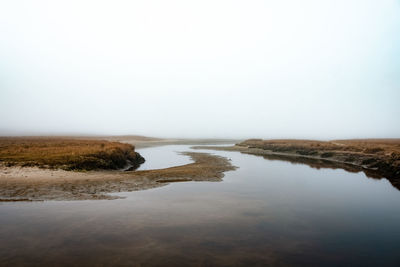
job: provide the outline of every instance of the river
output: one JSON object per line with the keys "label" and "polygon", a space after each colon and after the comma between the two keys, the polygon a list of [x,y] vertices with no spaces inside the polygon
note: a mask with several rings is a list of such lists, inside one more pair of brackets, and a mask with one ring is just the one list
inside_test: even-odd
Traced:
{"label": "river", "polygon": [[[211,266],[388,266],[400,266],[400,192],[385,179],[376,180],[366,177],[364,173],[350,173],[340,169],[316,169],[303,164],[298,164],[235,152],[201,151],[228,157],[238,170],[226,172],[222,182],[186,182],[174,183],[150,190],[119,193],[125,199],[88,201],[57,201],[10,203],[0,203],[0,266]],[[175,145],[146,148],[139,151],[147,160],[139,169],[155,169],[190,163],[190,159],[178,152],[191,151],[190,146]]]}

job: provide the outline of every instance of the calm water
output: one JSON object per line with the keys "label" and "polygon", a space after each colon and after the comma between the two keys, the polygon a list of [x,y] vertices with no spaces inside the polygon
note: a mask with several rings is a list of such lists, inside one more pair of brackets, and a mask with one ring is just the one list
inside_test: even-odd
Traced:
{"label": "calm water", "polygon": [[[101,266],[119,265],[126,266],[212,266],[216,265],[223,266],[301,266],[400,266],[400,192],[384,179],[376,180],[368,178],[362,173],[349,173],[342,170],[314,169],[304,165],[280,161],[271,161],[260,157],[232,152],[218,152],[213,153],[231,158],[233,164],[241,168],[235,171],[227,172],[223,182],[197,182],[177,183],[151,190],[119,194],[128,198],[111,201],[84,201],[0,204],[0,266],[43,266],[47,265],[82,266],[92,265]],[[174,152],[190,150],[188,146],[165,146],[138,151],[148,159],[143,169],[167,167],[190,162],[188,158]]]}
{"label": "calm water", "polygon": [[191,150],[189,146],[175,145],[168,145],[170,146],[158,147],[154,147],[144,148],[137,151],[147,160],[136,170],[141,170],[158,169],[167,168],[180,165],[184,165],[193,162],[189,157],[179,155],[179,152]]}

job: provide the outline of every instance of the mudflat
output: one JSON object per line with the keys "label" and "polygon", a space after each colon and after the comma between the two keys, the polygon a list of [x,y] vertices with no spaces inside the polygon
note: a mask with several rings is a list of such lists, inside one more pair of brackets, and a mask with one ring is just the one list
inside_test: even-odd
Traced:
{"label": "mudflat", "polygon": [[[162,186],[172,182],[191,181],[220,181],[226,171],[235,169],[226,158],[202,153],[183,153],[193,159],[194,163],[165,169],[136,171],[124,171],[129,167],[133,169],[145,161],[139,153],[135,152],[135,146],[137,142],[142,147],[184,143],[189,141],[164,139],[136,136],[129,136],[107,137],[103,136],[91,137],[76,137],[6,137],[0,138],[0,201],[24,201],[57,200],[112,199],[117,198],[107,194],[113,192],[142,190]],[[196,144],[202,144],[203,140],[198,140]]]}
{"label": "mudflat", "polygon": [[113,199],[118,197],[107,195],[110,193],[124,191],[131,191],[148,189],[163,186],[169,183],[175,182],[192,181],[221,181],[225,171],[233,170],[236,168],[225,158],[205,153],[182,153],[194,159],[194,163],[181,166],[155,170],[131,171],[84,171],[86,172],[44,169],[36,167],[0,167],[0,201],[29,201],[52,200],[80,200]]}

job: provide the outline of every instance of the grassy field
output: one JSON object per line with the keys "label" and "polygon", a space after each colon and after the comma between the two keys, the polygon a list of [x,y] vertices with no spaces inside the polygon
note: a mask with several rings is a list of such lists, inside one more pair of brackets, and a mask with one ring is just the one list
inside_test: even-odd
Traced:
{"label": "grassy field", "polygon": [[66,170],[84,170],[107,169],[119,169],[129,164],[134,165],[138,165],[145,160],[135,151],[134,145],[100,140],[88,140],[72,138],[68,138],[32,137],[28,138],[22,137],[0,137],[0,162],[7,166],[36,166],[44,168],[58,168]]}
{"label": "grassy field", "polygon": [[261,148],[267,150],[271,150],[275,152],[287,152],[285,151],[295,152],[299,154],[317,154],[322,151],[352,153],[370,154],[375,155],[400,156],[400,139],[365,139],[343,140],[324,141],[306,140],[294,140],[284,139],[272,140],[250,139],[238,144],[240,145]]}

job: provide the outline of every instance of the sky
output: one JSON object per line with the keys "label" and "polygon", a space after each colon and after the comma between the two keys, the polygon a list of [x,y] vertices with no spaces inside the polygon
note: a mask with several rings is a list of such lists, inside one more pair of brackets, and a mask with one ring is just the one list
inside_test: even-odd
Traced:
{"label": "sky", "polygon": [[122,135],[130,134],[161,137],[258,138],[300,138],[319,139],[400,137],[400,0],[271,0],[259,1],[213,0],[191,1],[187,0],[99,1],[35,1],[5,0],[0,2],[0,135],[89,134]]}

